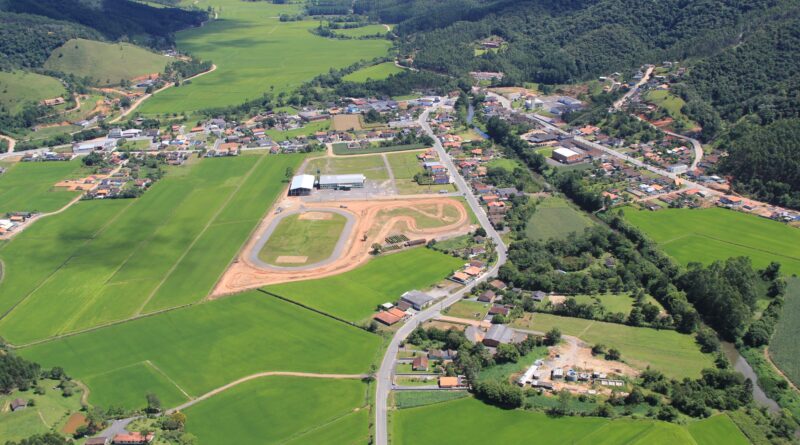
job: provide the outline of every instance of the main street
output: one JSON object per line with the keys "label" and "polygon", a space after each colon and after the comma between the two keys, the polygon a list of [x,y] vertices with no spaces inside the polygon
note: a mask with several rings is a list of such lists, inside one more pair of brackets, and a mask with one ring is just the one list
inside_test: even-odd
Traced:
{"label": "main street", "polygon": [[459,301],[477,285],[484,282],[497,275],[499,268],[507,261],[507,249],[498,232],[494,229],[480,204],[467,183],[460,174],[458,170],[427,122],[430,112],[438,108],[435,106],[426,110],[419,118],[419,123],[423,130],[435,141],[434,146],[442,163],[448,168],[458,190],[466,200],[470,208],[486,232],[488,237],[492,239],[496,247],[497,260],[489,270],[473,282],[430,307],[411,316],[395,333],[386,351],[376,376],[376,400],[375,445],[388,445],[387,419],[388,415],[388,395],[392,388],[392,377],[395,361],[400,345],[405,339],[416,327],[425,322],[440,315],[441,311]]}

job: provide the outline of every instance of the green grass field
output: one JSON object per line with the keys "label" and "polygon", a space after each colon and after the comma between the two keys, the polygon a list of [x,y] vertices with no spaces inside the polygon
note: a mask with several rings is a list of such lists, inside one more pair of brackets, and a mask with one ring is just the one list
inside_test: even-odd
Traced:
{"label": "green grass field", "polygon": [[399,194],[404,195],[409,195],[427,193],[436,193],[441,190],[453,191],[452,185],[420,185],[412,179],[415,175],[424,171],[421,161],[417,158],[418,152],[403,152],[399,153],[388,153],[386,156],[395,177],[395,185]]}
{"label": "green grass field", "polygon": [[356,82],[365,82],[369,80],[383,80],[394,74],[400,73],[404,70],[398,67],[392,62],[387,62],[375,65],[374,65],[360,69],[343,77],[343,81]]}
{"label": "green grass field", "polygon": [[31,162],[8,164],[1,164],[8,170],[0,176],[0,215],[5,215],[5,212],[22,211],[51,212],[60,209],[80,193],[57,189],[53,186],[60,180],[79,177],[82,172],[81,163],[78,159],[70,162]]}
{"label": "green grass field", "polygon": [[755,268],[763,268],[773,261],[782,263],[782,272],[787,275],[800,274],[800,231],[784,224],[740,212],[719,208],[697,210],[691,209],[665,209],[657,212],[643,211],[626,208],[624,212],[626,218],[633,224],[642,230],[680,263],[701,262],[706,264],[736,256],[745,256],[750,257]]}
{"label": "green grass field", "polygon": [[[335,247],[341,236],[347,220],[344,216],[330,212],[331,218],[326,220],[318,220],[300,219],[301,214],[288,216],[281,220],[262,249],[259,253],[259,258],[267,263],[280,266],[290,266],[316,263],[329,258],[333,253]],[[306,261],[301,263],[280,263],[276,260],[281,256],[303,256],[307,257]]]}
{"label": "green grass field", "polygon": [[6,265],[6,276],[0,284],[0,313],[10,312],[0,320],[0,335],[15,343],[20,344],[86,328],[144,313],[195,302],[206,296],[284,186],[282,181],[286,167],[296,168],[303,156],[277,156],[256,155],[225,159],[207,159],[174,169],[139,199],[78,203],[63,213],[39,221],[0,249],[0,257]]}
{"label": "green grass field", "polygon": [[400,409],[410,408],[444,402],[462,398],[469,396],[469,393],[465,391],[397,391],[393,392],[395,406]]}
{"label": "green grass field", "polygon": [[458,302],[447,309],[444,314],[448,316],[468,319],[477,320],[482,320],[488,312],[490,305],[489,303],[485,303],[473,301],[468,301],[464,300]]}
{"label": "green grass field", "polygon": [[37,103],[42,100],[55,98],[66,94],[66,90],[61,82],[55,78],[34,73],[22,71],[0,71],[0,108],[8,110],[11,114],[15,114],[20,111],[26,103]]}
{"label": "green grass field", "polygon": [[517,161],[513,159],[501,158],[491,160],[486,167],[493,168],[502,168],[510,172],[519,167],[522,168],[521,164]]}
{"label": "green grass field", "polygon": [[428,148],[426,145],[420,144],[397,145],[393,146],[383,147],[376,145],[365,148],[356,149],[352,150],[347,148],[346,144],[333,144],[333,150],[334,154],[342,156],[352,155],[369,154],[386,153],[406,151],[417,150]]}
{"label": "green grass field", "polygon": [[297,371],[323,373],[364,373],[376,358],[381,342],[380,337],[253,290],[243,294],[135,320],[21,349],[21,355],[46,367],[63,366],[68,374],[88,384],[91,391],[90,402],[129,407],[143,407],[145,393],[152,391],[171,403],[183,400],[177,387],[195,397],[244,376],[267,371]]}
{"label": "green grass field", "polygon": [[81,77],[89,77],[95,79],[102,85],[118,85],[122,79],[128,80],[145,75],[162,72],[173,59],[127,43],[109,43],[80,39],[72,39],[53,51],[45,64],[45,68],[75,75]]}
{"label": "green grass field", "polygon": [[267,287],[267,291],[353,322],[358,322],[370,316],[378,305],[386,302],[398,300],[402,293],[415,288],[422,290],[442,280],[455,269],[462,265],[464,261],[424,248],[417,248],[404,252],[378,257],[361,267],[343,274],[322,279],[281,284]]}
{"label": "green grass field", "polygon": [[308,174],[316,175],[318,171],[322,174],[354,174],[361,173],[365,175],[367,179],[378,180],[387,180],[389,176],[384,162],[382,156],[377,155],[375,156],[363,156],[346,158],[332,157],[324,157],[311,160],[306,165],[305,172]]}
{"label": "green grass field", "polygon": [[191,84],[166,90],[144,103],[139,112],[146,114],[155,114],[190,111],[208,108],[235,105],[272,91],[276,94],[292,90],[317,75],[326,72],[331,68],[342,68],[360,60],[369,60],[386,54],[391,42],[381,39],[359,40],[329,39],[312,34],[309,29],[319,25],[316,21],[279,22],[279,14],[296,14],[301,8],[300,4],[275,5],[265,2],[245,2],[238,0],[199,0],[193,4],[202,10],[212,5],[219,13],[219,20],[212,21],[201,27],[189,29],[177,33],[178,48],[203,59],[213,61],[218,67],[216,71],[193,80]]}
{"label": "green grass field", "polygon": [[80,400],[81,392],[77,390],[71,397],[63,397],[61,389],[54,389],[58,382],[51,380],[40,380],[40,385],[45,388],[45,394],[41,395],[34,394],[33,390],[23,391],[15,391],[8,395],[4,394],[0,395],[0,408],[4,407],[14,399],[21,398],[27,401],[31,399],[35,400],[35,405],[15,412],[5,412],[0,409],[0,436],[3,440],[12,441],[22,440],[36,434],[43,434],[49,431],[51,427],[59,431],[71,413],[78,412],[81,408]]}
{"label": "green grass field", "polygon": [[[630,312],[633,306],[635,299],[630,294],[600,294],[596,295],[579,295],[573,296],[578,303],[587,304],[594,304],[598,301],[604,308],[607,313],[614,313],[621,312],[627,316]],[[646,301],[659,307],[662,306],[650,295],[646,296]]]}
{"label": "green grass field", "polygon": [[667,90],[652,90],[645,94],[645,100],[649,101],[659,107],[664,109],[675,121],[682,121],[689,128],[694,128],[697,124],[689,119],[682,111],[685,102],[683,99]]}
{"label": "green grass field", "polygon": [[769,346],[770,357],[774,362],[795,385],[800,385],[800,346],[796,340],[800,334],[800,278],[793,278],[789,280],[782,312]]}
{"label": "green grass field", "polygon": [[384,35],[388,32],[385,26],[381,24],[371,24],[373,25],[368,25],[357,28],[343,29],[339,29],[333,30],[335,34],[356,38],[360,37],[369,36],[373,36],[379,34]]}
{"label": "green grass field", "polygon": [[514,326],[545,332],[556,326],[566,335],[575,336],[592,345],[601,344],[619,349],[625,362],[640,369],[644,369],[649,366],[662,372],[668,377],[681,378],[685,377],[698,378],[702,369],[713,367],[713,359],[711,355],[701,353],[692,336],[678,333],[675,331],[650,329],[583,319],[557,316],[543,313],[535,313],[530,321],[523,319],[514,322]]}
{"label": "green grass field", "polygon": [[347,444],[358,442],[364,443],[369,433],[369,425],[364,417],[358,415],[358,411],[370,411],[365,407],[367,386],[359,380],[338,380],[291,377],[266,377],[244,383],[185,410],[187,418],[186,430],[198,437],[200,443],[207,445],[229,445],[233,436],[238,443],[265,444],[283,443],[292,440],[302,443],[320,443],[316,440],[309,440],[317,433],[317,429],[326,429],[342,422],[347,422],[351,419],[359,421],[354,425],[348,425],[349,433],[338,436],[336,443]]}
{"label": "green grass field", "polygon": [[564,238],[573,232],[582,233],[585,228],[589,227],[594,224],[585,214],[569,205],[563,198],[555,197],[549,197],[536,206],[536,210],[527,223],[525,232],[530,239],[543,241],[554,238]]}
{"label": "green grass field", "polygon": [[517,410],[505,410],[490,406],[471,398],[396,411],[392,414],[392,443],[399,444],[439,445],[473,443],[505,443],[514,444],[529,443],[535,436],[535,442],[548,444],[607,445],[627,444],[632,445],[663,445],[686,444],[708,445],[719,444],[747,444],[746,438],[725,415],[721,421],[716,417],[692,423],[688,427],[659,421],[626,419],[612,420],[594,417],[572,417],[552,418],[542,413]]}

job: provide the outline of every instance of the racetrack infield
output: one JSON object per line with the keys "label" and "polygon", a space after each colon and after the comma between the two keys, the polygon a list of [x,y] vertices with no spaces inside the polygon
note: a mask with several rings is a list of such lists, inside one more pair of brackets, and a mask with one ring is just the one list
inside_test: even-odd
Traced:
{"label": "racetrack infield", "polygon": [[347,240],[355,223],[354,215],[336,209],[329,211],[308,211],[300,210],[279,215],[268,227],[249,254],[250,261],[266,269],[274,268],[291,269],[306,269],[317,266],[324,261],[338,257],[346,246]]}

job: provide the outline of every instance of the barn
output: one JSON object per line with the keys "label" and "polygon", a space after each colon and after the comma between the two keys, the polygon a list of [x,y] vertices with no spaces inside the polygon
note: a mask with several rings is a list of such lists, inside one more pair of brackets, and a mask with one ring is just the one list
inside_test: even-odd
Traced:
{"label": "barn", "polygon": [[310,195],[312,190],[314,186],[315,178],[313,175],[297,175],[292,178],[289,190],[289,196],[306,196]]}

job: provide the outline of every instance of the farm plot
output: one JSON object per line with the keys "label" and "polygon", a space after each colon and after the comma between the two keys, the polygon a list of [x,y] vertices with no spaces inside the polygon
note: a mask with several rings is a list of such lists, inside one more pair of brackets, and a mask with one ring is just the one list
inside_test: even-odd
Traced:
{"label": "farm plot", "polygon": [[329,39],[312,34],[309,30],[319,24],[313,20],[286,22],[279,21],[280,14],[297,14],[300,10],[301,4],[276,5],[266,2],[245,2],[238,0],[199,0],[193,5],[204,10],[210,6],[219,12],[219,19],[208,22],[204,26],[181,31],[176,35],[178,49],[206,60],[212,60],[217,66],[217,70],[192,80],[190,84],[165,90],[143,104],[140,110],[143,114],[155,114],[192,111],[201,109],[234,105],[261,97],[265,93],[289,92],[319,74],[327,72],[331,68],[342,68],[362,59],[368,60],[386,54],[391,44],[385,39],[351,40]]}
{"label": "farm plot", "polygon": [[369,317],[377,305],[389,301],[395,301],[406,291],[413,289],[425,289],[443,279],[455,269],[462,265],[463,261],[428,249],[419,248],[408,251],[376,258],[365,265],[350,272],[322,279],[281,284],[267,287],[267,291],[350,321],[357,322]]}
{"label": "farm plot", "polygon": [[75,160],[67,162],[23,162],[4,165],[8,170],[0,177],[0,216],[8,212],[21,211],[52,212],[64,206],[72,199],[78,196],[78,192],[55,189],[54,185],[60,180],[78,176],[81,171],[81,165],[80,161]]}
{"label": "farm plot", "polygon": [[375,65],[374,65],[360,69],[341,78],[345,81],[361,83],[370,80],[382,80],[387,78],[392,75],[402,72],[404,70],[398,67],[392,62],[387,62]]}
{"label": "farm plot", "polygon": [[326,157],[309,160],[304,171],[308,174],[316,175],[318,171],[321,174],[356,174],[361,173],[365,175],[367,179],[376,180],[387,180],[389,177],[383,158],[379,155],[375,156],[365,156],[345,158]]}
{"label": "farm plot", "polygon": [[785,300],[780,318],[769,346],[769,353],[773,361],[795,385],[800,385],[800,345],[797,341],[800,330],[800,278],[793,278],[788,281]]}
{"label": "farm plot", "polygon": [[536,206],[536,210],[527,223],[525,233],[529,238],[534,240],[543,241],[554,238],[563,238],[574,232],[582,233],[585,228],[590,227],[593,223],[585,214],[574,208],[562,198],[554,197],[549,197]]}
{"label": "farm plot", "polygon": [[686,264],[693,261],[708,264],[714,261],[736,256],[748,256],[756,268],[766,267],[772,260],[782,263],[782,272],[787,275],[800,274],[800,231],[781,223],[738,212],[720,208],[702,209],[665,209],[657,212],[641,211],[625,208],[625,218],[644,232],[679,262]]}
{"label": "farm plot", "polygon": [[272,265],[289,266],[313,264],[329,258],[333,253],[335,247],[341,236],[347,220],[344,216],[331,212],[308,212],[288,216],[281,220],[261,250],[258,255],[261,260]]}
{"label": "farm plot", "polygon": [[582,319],[557,316],[543,313],[535,313],[515,322],[513,326],[545,332],[557,326],[564,334],[577,337],[591,345],[600,344],[616,348],[621,351],[623,362],[642,370],[649,366],[662,372],[667,376],[679,379],[684,377],[697,378],[703,368],[713,367],[713,359],[711,355],[701,353],[692,336],[678,333],[674,331],[635,327],[618,324]]}
{"label": "farm plot", "polygon": [[[354,374],[367,372],[381,344],[380,337],[258,292],[254,291],[232,297],[179,309],[24,348],[19,351],[22,356],[39,363],[44,367],[62,366],[68,374],[88,384],[91,391],[90,402],[139,407],[145,406],[144,394],[152,391],[164,400],[187,399],[182,393],[197,397],[213,389],[243,377],[264,371],[287,371]],[[94,361],[86,357],[103,357]]]}
{"label": "farm plot", "polygon": [[[38,222],[0,250],[0,256],[6,264],[7,277],[0,285],[0,310],[9,312],[0,321],[0,333],[12,342],[24,343],[95,326],[139,314],[198,301],[207,294],[258,222],[283,185],[275,178],[282,178],[286,166],[296,167],[302,157],[243,156],[238,158],[204,160],[166,177],[139,199],[110,202],[80,202],[64,213]],[[38,248],[44,258],[30,254]]]}
{"label": "farm plot", "polygon": [[[716,443],[747,443],[746,438],[732,422],[718,422],[715,417],[694,423],[688,427],[659,421],[626,419],[612,420],[588,417],[571,417],[553,418],[542,413],[517,410],[506,410],[486,405],[470,397],[443,403],[400,410],[394,413],[392,443],[411,444],[511,443],[525,443],[535,436],[538,443],[556,444],[600,444],[607,445],[624,443],[634,445],[684,443],[696,443],[700,445],[710,445]],[[705,423],[713,423],[720,435],[717,441],[704,435]],[[697,437],[692,436],[694,424],[699,424]],[[503,428],[487,428],[486,425],[503,425]]]}
{"label": "farm plot", "polygon": [[4,71],[0,71],[0,105],[6,109],[12,114],[16,114],[22,110],[25,104],[31,103],[38,104],[41,100],[59,97],[66,94],[66,90],[61,82],[55,78],[34,73],[22,71],[16,71],[10,72]]}
{"label": "farm plot", "polygon": [[366,406],[367,394],[367,385],[358,380],[344,380],[291,377],[265,377],[241,384],[185,410],[187,417],[186,431],[195,435],[203,445],[230,445],[232,436],[240,443],[264,444],[283,443],[292,439],[300,443],[320,443],[315,440],[309,440],[309,435],[314,434],[316,429],[326,427],[332,423],[346,422],[352,417],[359,421],[354,425],[347,425],[351,428],[346,436],[339,436],[337,443],[349,444],[361,440],[364,444],[370,431],[368,420],[356,414],[361,410],[370,411]]}

